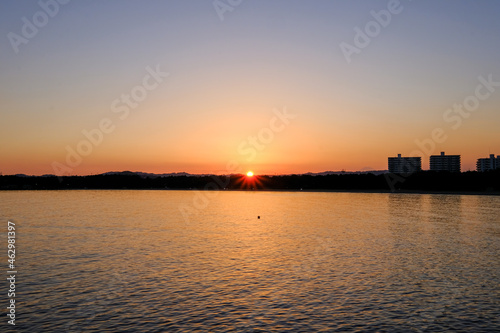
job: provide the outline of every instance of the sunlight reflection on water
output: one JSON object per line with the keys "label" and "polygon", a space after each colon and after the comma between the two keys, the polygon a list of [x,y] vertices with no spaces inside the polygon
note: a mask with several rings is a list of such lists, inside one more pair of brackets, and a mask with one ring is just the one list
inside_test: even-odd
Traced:
{"label": "sunlight reflection on water", "polygon": [[221,192],[211,198],[207,207],[194,212],[187,224],[178,206],[192,201],[193,193],[188,191],[21,191],[17,192],[0,192],[0,210],[3,221],[14,220],[18,226],[19,269],[18,328],[34,331],[102,332],[106,331],[153,332],[177,331],[183,332],[388,331],[500,331],[499,310],[500,197],[485,196],[394,194],[251,192]]}

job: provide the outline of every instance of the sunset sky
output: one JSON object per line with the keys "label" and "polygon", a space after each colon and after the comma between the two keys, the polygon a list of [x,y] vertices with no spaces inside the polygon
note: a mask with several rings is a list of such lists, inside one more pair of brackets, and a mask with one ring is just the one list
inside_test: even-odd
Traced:
{"label": "sunset sky", "polygon": [[[387,169],[387,157],[399,154],[422,156],[423,169],[429,169],[429,154],[462,154],[462,171],[475,169],[476,159],[500,152],[500,1],[408,1],[298,1],[290,0],[118,1],[8,0],[0,2],[0,171],[4,174],[93,174],[111,171],[222,173],[254,171],[257,175],[348,170]],[[437,129],[439,140],[432,138]]]}

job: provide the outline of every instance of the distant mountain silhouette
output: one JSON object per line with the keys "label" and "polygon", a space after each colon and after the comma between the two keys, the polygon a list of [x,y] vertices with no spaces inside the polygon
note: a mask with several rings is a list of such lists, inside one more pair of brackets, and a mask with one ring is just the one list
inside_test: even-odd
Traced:
{"label": "distant mountain silhouette", "polygon": [[108,172],[101,174],[104,175],[138,175],[144,178],[154,178],[172,176],[194,176],[194,175],[187,173],[183,172],[171,173],[156,174],[154,173],[134,172],[130,171],[114,171],[112,172]]}
{"label": "distant mountain silhouette", "polygon": [[386,170],[370,170],[368,171],[327,171],[315,173],[310,172],[302,174],[303,175],[321,176],[326,175],[334,175],[355,174],[371,174],[378,175],[388,173],[388,171]]}

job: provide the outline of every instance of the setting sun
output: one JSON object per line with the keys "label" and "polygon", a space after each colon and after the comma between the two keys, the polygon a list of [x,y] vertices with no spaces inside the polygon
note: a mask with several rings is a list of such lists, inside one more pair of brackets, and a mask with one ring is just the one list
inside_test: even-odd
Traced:
{"label": "setting sun", "polygon": [[246,175],[249,177],[251,177],[255,174],[251,171],[248,171]]}

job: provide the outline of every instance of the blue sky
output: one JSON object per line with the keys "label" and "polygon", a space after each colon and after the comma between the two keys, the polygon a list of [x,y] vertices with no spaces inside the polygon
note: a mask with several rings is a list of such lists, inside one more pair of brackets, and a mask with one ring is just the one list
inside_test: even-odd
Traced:
{"label": "blue sky", "polygon": [[[389,1],[244,1],[225,12],[221,21],[212,1],[72,1],[59,7],[59,11],[15,52],[7,34],[12,33],[22,36],[23,16],[30,21],[42,8],[37,1],[8,1],[0,3],[0,86],[1,119],[0,126],[0,171],[7,173],[52,173],[54,160],[64,164],[68,146],[75,148],[82,139],[82,130],[94,128],[104,116],[113,119],[116,129],[105,137],[70,173],[85,174],[117,170],[213,172],[224,169],[228,160],[237,160],[242,165],[262,173],[278,173],[370,168],[385,169],[388,157],[398,153],[409,154],[417,148],[414,140],[425,140],[436,126],[445,129],[449,139],[436,145],[434,153],[462,154],[464,169],[474,168],[475,160],[491,152],[500,154],[499,123],[500,91],[493,92],[456,131],[443,121],[444,111],[474,93],[480,75],[500,81],[499,1],[399,1],[400,13],[391,15],[391,20],[348,64],[340,47],[342,42],[354,45],[355,30],[374,20],[371,11],[387,10]],[[118,121],[110,111],[110,103],[140,83],[148,67],[158,66],[170,75],[123,121]],[[250,162],[238,152],[238,145],[267,125],[274,109],[285,107],[298,117]],[[424,169],[429,156],[422,154]]]}

